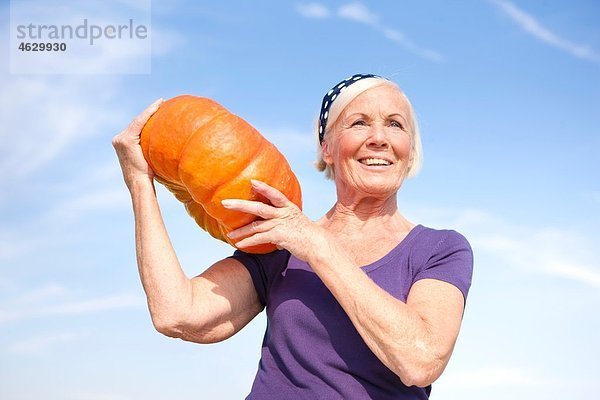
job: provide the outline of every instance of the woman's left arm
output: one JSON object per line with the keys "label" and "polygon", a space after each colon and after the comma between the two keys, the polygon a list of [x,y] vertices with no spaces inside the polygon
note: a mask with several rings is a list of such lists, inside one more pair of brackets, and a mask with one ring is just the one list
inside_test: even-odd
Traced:
{"label": "woman's left arm", "polygon": [[228,234],[233,239],[244,238],[236,243],[238,247],[245,247],[269,242],[286,249],[299,258],[308,262],[345,311],[361,336],[373,353],[408,386],[426,387],[439,377],[447,365],[459,332],[464,306],[463,294],[456,286],[434,279],[422,279],[413,284],[405,303],[395,298],[371,280],[346,254],[331,234],[311,221],[279,191],[261,182],[252,181],[253,189],[268,198],[274,206],[246,200],[224,200],[223,205],[228,208],[250,213],[263,218]]}

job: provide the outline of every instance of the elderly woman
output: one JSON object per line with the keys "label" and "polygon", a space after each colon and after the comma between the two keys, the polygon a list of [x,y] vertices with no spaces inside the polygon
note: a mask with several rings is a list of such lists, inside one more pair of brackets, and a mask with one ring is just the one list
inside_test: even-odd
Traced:
{"label": "elderly woman", "polygon": [[271,242],[280,250],[262,256],[236,251],[233,256],[217,262],[193,280],[185,277],[166,233],[153,188],[153,173],[143,158],[139,143],[139,133],[145,122],[159,106],[160,101],[150,106],[130,126],[113,140],[133,202],[139,270],[155,328],[162,334],[200,343],[219,342],[235,334],[266,307],[268,321],[258,371],[248,399],[428,399],[432,383],[440,376],[448,362],[458,335],[472,273],[472,251],[466,239],[454,230],[435,230],[407,220],[398,209],[397,193],[406,177],[416,174],[421,160],[421,145],[411,103],[393,82],[377,76],[357,74],[339,83],[324,96],[317,132],[320,146],[318,167],[336,184],[337,200],[325,216],[314,223],[279,191],[259,181],[252,181],[253,190],[269,199],[272,205],[237,199],[223,200],[224,207],[257,215],[260,220],[230,233],[230,238],[248,237],[238,242],[239,248]]}

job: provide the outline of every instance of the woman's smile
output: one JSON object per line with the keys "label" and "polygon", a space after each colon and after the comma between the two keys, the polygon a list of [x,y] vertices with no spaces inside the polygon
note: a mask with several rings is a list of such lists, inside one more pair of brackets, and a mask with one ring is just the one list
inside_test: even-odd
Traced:
{"label": "woman's smile", "polygon": [[390,166],[394,163],[389,160],[383,158],[375,157],[365,157],[367,158],[362,158],[358,160],[360,163],[366,166],[373,167],[385,167]]}

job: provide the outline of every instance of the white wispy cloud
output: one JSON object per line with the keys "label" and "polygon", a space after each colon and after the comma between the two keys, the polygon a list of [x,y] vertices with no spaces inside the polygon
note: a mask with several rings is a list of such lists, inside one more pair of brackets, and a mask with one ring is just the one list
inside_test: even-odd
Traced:
{"label": "white wispy cloud", "polygon": [[[417,44],[398,29],[392,28],[381,22],[379,15],[372,11],[365,5],[359,2],[354,2],[341,5],[337,10],[336,15],[338,18],[366,25],[377,31],[385,37],[399,45],[406,50],[423,58],[437,63],[445,61],[443,55],[437,51],[426,48]],[[306,18],[327,18],[333,15],[327,8],[319,3],[309,3],[311,4],[301,5],[296,7],[297,12]]]}
{"label": "white wispy cloud", "polygon": [[306,18],[314,18],[318,19],[330,17],[330,12],[328,8],[321,4],[317,3],[310,3],[306,4],[296,4],[296,11]]}
{"label": "white wispy cloud", "polygon": [[18,257],[35,246],[37,241],[25,235],[14,232],[13,230],[4,229],[0,231],[0,260],[9,260]]}
{"label": "white wispy cloud", "polygon": [[[123,112],[109,103],[116,86],[113,77],[91,81],[76,77],[59,77],[50,79],[45,77],[5,77],[0,79],[3,89],[0,95],[0,118],[5,126],[0,134],[0,177],[4,180],[18,181],[42,168],[47,164],[55,160],[71,146],[101,133],[123,119]],[[90,93],[100,93],[91,97]]]}
{"label": "white wispy cloud", "polygon": [[570,262],[564,258],[559,260],[551,259],[546,255],[545,265],[547,271],[555,275],[573,279],[600,288],[600,268],[591,265],[579,264]]}
{"label": "white wispy cloud", "polygon": [[67,289],[63,286],[54,282],[50,282],[44,284],[41,286],[29,291],[19,294],[14,300],[15,303],[23,305],[36,304],[41,304],[45,303],[51,299],[63,296],[67,293]]}
{"label": "white wispy cloud", "polygon": [[55,223],[65,224],[76,222],[82,217],[94,213],[102,211],[118,209],[126,209],[131,207],[131,202],[126,190],[123,188],[116,188],[114,189],[100,190],[87,193],[65,200],[49,211],[43,218],[48,225]]}
{"label": "white wispy cloud", "polygon": [[[110,137],[123,128],[123,121],[129,121],[137,110],[128,110],[118,100],[123,77],[118,75],[95,76],[93,80],[81,75],[16,75],[0,74],[0,118],[4,126],[0,133],[0,179],[9,190],[0,192],[0,205],[3,214],[22,209],[19,203],[23,197],[34,206],[31,211],[24,213],[0,229],[0,260],[16,260],[44,246],[67,244],[74,236],[72,224],[95,213],[130,207],[130,203],[123,185],[116,156],[100,165],[90,165],[79,157],[81,164],[68,168],[66,174],[57,179],[56,175],[49,179],[46,171],[63,163],[63,157],[72,157],[74,148],[105,136],[106,149],[110,150]],[[153,51],[156,55],[166,55],[184,40],[176,31],[154,26]],[[99,48],[98,58],[83,60],[100,64],[112,62],[114,54],[104,54]],[[0,51],[8,53],[8,41],[0,41]],[[9,25],[1,25],[0,33],[7,37]],[[96,2],[95,6],[108,7]]]}
{"label": "white wispy cloud", "polygon": [[[509,265],[538,271],[548,274],[577,281],[600,289],[600,265],[598,265],[598,254],[590,254],[594,248],[593,244],[583,236],[567,229],[549,228],[533,228],[520,226],[513,224],[501,224],[507,227],[503,230],[500,224],[496,224],[497,229],[494,233],[491,225],[487,225],[487,232],[474,237],[474,243],[481,249],[491,252]],[[493,219],[490,217],[489,224],[493,224]],[[480,226],[480,232],[484,228]]]}
{"label": "white wispy cloud", "polygon": [[78,182],[85,183],[95,187],[102,184],[118,182],[122,184],[122,174],[116,155],[112,159],[100,164],[91,166],[88,169],[82,170],[80,175],[75,178]]}
{"label": "white wispy cloud", "polygon": [[[115,101],[124,77],[117,75],[100,75],[90,79],[84,75],[16,75],[0,74],[0,118],[4,128],[0,131],[0,180],[19,181],[34,174],[56,160],[74,145],[110,131],[120,122],[129,118],[131,114]],[[58,57],[56,61],[47,58],[45,66],[51,71],[52,63],[72,62],[70,68],[76,71],[92,67],[105,70],[115,63],[129,63],[133,57],[140,57],[138,46],[115,46],[106,40],[97,44],[93,56],[69,61],[64,57]],[[156,25],[151,29],[153,34],[152,51],[155,56],[165,56],[185,43],[185,38],[175,30]],[[102,21],[108,23],[120,20],[119,10],[95,1],[93,5],[101,8],[100,14],[107,16]],[[82,21],[78,15],[60,17],[75,26]],[[9,54],[9,40],[0,41],[0,53]],[[9,37],[9,25],[0,27],[0,34],[4,37]],[[47,9],[43,7],[38,12],[46,16]]]}
{"label": "white wispy cloud", "polygon": [[39,310],[39,314],[46,316],[56,315],[60,316],[65,315],[77,315],[93,313],[114,309],[121,309],[142,307],[146,304],[143,298],[137,295],[130,293],[124,293],[115,295],[67,303],[64,303],[51,306],[43,307]]}
{"label": "white wispy cloud", "polygon": [[468,238],[476,254],[483,252],[490,255],[501,264],[509,268],[520,268],[548,275],[572,280],[596,288],[600,288],[600,252],[595,244],[599,240],[571,230],[567,227],[537,227],[506,221],[480,210],[452,210],[438,209],[416,206],[415,210],[419,220],[427,221],[433,226],[445,227],[450,226],[454,227]]}
{"label": "white wispy cloud", "polygon": [[443,62],[444,58],[441,53],[436,51],[421,47],[417,45],[409,39],[405,37],[403,33],[397,30],[389,28],[382,28],[383,34],[389,39],[395,42],[414,53],[424,58],[437,62]]}
{"label": "white wispy cloud", "polygon": [[366,6],[360,3],[349,3],[341,6],[338,10],[338,15],[339,17],[366,24],[371,25],[377,25],[379,22],[379,17],[368,9]]}
{"label": "white wispy cloud", "polygon": [[81,335],[74,333],[65,332],[61,333],[39,335],[11,343],[8,347],[8,351],[14,354],[22,356],[38,356],[45,355],[54,348],[71,342],[80,338]]}
{"label": "white wispy cloud", "polygon": [[518,26],[531,35],[541,41],[562,50],[567,52],[576,57],[582,59],[600,62],[600,54],[588,46],[576,43],[564,38],[542,25],[535,17],[521,9],[511,2],[504,0],[489,0],[515,22]]}
{"label": "white wispy cloud", "polygon": [[[62,197],[51,202],[44,200],[45,208],[38,214],[31,214],[27,219],[19,221],[0,229],[0,260],[14,260],[39,248],[67,244],[73,239],[72,232],[78,222],[85,218],[90,218],[95,215],[130,209],[131,203],[123,182],[116,155],[112,161],[83,168],[72,178],[54,183],[48,188],[46,183],[35,189],[36,194],[48,191],[64,193]],[[107,141],[107,147],[111,145]]]}
{"label": "white wispy cloud", "polygon": [[146,304],[144,299],[140,296],[129,293],[123,293],[108,296],[59,302],[54,304],[47,304],[47,301],[41,301],[39,294],[38,301],[30,302],[19,302],[19,299],[13,300],[0,305],[0,323],[5,323],[43,317],[59,317],[66,316],[83,315],[112,310],[135,308],[141,308]]}

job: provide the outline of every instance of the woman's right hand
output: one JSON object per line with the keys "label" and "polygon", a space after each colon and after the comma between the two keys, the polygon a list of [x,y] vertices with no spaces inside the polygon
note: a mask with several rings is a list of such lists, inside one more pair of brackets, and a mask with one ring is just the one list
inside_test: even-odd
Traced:
{"label": "woman's right hand", "polygon": [[141,131],[148,120],[157,110],[164,101],[162,98],[154,102],[133,120],[127,128],[113,138],[112,143],[118,157],[121,167],[126,185],[131,191],[133,183],[140,180],[153,181],[154,173],[144,157],[140,144],[140,137]]}

